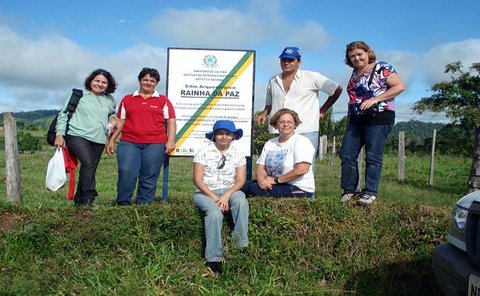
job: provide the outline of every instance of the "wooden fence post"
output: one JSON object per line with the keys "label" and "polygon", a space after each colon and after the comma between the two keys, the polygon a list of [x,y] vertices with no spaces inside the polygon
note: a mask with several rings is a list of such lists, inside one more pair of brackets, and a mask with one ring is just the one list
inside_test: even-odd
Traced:
{"label": "wooden fence post", "polygon": [[399,163],[398,164],[398,181],[404,181],[405,179],[405,162],[406,158],[405,153],[405,136],[404,131],[400,131],[399,134],[398,155],[398,159]]}
{"label": "wooden fence post", "polygon": [[4,115],[4,123],[5,145],[5,156],[6,178],[7,201],[13,203],[18,204],[22,203],[21,191],[20,182],[20,169],[18,149],[17,139],[16,124],[15,118],[11,112],[5,112]]}
{"label": "wooden fence post", "polygon": [[327,135],[323,135],[322,138],[323,146],[322,144],[323,148],[323,153],[326,157],[327,153],[328,147],[328,139]]}
{"label": "wooden fence post", "polygon": [[323,157],[326,156],[327,152],[327,148],[328,143],[327,140],[327,136],[325,135],[323,135],[319,137],[319,150],[318,148],[319,155],[320,160],[323,160]]}
{"label": "wooden fence post", "polygon": [[322,138],[324,136],[319,136],[319,142],[318,149],[317,153],[318,153],[320,161],[321,160],[323,160],[323,143],[324,145]]}
{"label": "wooden fence post", "polygon": [[335,165],[336,153],[336,138],[337,137],[333,136],[332,149],[331,160],[331,164],[332,166]]}
{"label": "wooden fence post", "polygon": [[436,129],[433,130],[432,143],[431,156],[430,167],[429,182],[429,186],[433,186],[434,167],[434,156],[435,152],[436,134]]}

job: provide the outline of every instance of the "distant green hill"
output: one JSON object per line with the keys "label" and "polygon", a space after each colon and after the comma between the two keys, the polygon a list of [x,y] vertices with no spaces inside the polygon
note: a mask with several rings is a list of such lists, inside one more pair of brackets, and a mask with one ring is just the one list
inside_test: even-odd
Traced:
{"label": "distant green hill", "polygon": [[[15,118],[18,120],[22,120],[31,121],[39,119],[42,119],[46,117],[51,117],[56,115],[60,110],[37,110],[33,111],[23,112],[18,112],[14,113]],[[3,114],[4,113],[0,114],[0,118],[3,123]]]}
{"label": "distant green hill", "polygon": [[[425,122],[413,120],[405,122],[398,122],[394,127],[385,145],[386,151],[396,151],[398,148],[398,131],[405,131],[405,142],[407,150],[417,152],[421,151],[428,152],[431,146],[433,130],[437,130],[437,139],[439,150],[443,152],[458,153],[467,154],[471,152],[471,143],[472,135],[467,133],[458,126],[449,125],[440,123]],[[46,130],[49,126],[53,118],[60,110],[36,110],[34,111],[13,113],[16,119],[18,129],[30,131],[39,131]],[[0,114],[0,126],[3,126],[3,114]],[[461,151],[452,151],[453,147],[462,148]],[[452,143],[456,143],[461,145],[452,145]]]}
{"label": "distant green hill", "polygon": [[[399,122],[395,125],[393,129],[392,134],[398,134],[398,131],[404,131],[407,137],[423,142],[423,140],[432,136],[433,129],[437,129],[437,131],[443,128],[446,124],[438,123],[425,122],[413,120],[411,121],[403,122]],[[19,122],[23,122],[25,126],[26,125],[34,125],[41,128],[43,127],[47,127],[51,120],[60,110],[34,110],[36,111],[22,112],[13,113],[18,123]],[[0,116],[0,126],[3,126],[3,112]]]}
{"label": "distant green hill", "polygon": [[421,121],[412,120],[407,122],[398,122],[394,127],[391,134],[398,134],[399,131],[404,131],[406,136],[414,139],[423,141],[424,139],[433,137],[432,136],[434,128],[438,131],[442,129],[446,125],[442,123],[423,122]]}
{"label": "distant green hill", "polygon": [[444,154],[470,156],[473,150],[474,138],[474,131],[467,128],[460,124],[451,124],[435,123],[415,121],[400,122],[395,125],[385,144],[385,151],[397,151],[398,147],[398,132],[405,131],[405,150],[415,153],[430,153],[432,147],[433,137],[433,130],[437,129],[435,150],[439,153]]}
{"label": "distant green hill", "polygon": [[[57,115],[60,110],[34,110],[36,111],[20,112],[13,113],[17,123],[21,127],[25,126],[32,125],[39,128],[47,128],[55,115]],[[0,126],[3,126],[3,112],[0,115]]]}

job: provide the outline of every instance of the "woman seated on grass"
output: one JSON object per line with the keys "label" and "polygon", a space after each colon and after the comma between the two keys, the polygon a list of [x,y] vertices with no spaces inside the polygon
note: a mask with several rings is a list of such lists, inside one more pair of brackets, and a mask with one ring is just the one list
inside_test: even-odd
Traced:
{"label": "woman seated on grass", "polygon": [[295,129],[301,122],[296,111],[284,108],[277,111],[271,118],[269,123],[278,130],[279,136],[268,141],[264,146],[260,156],[257,161],[256,176],[257,181],[251,184],[248,193],[253,196],[284,197],[314,197],[315,187],[314,177],[311,164],[314,157],[315,150],[308,138],[296,133]]}
{"label": "woman seated on grass", "polygon": [[221,234],[224,214],[231,212],[234,224],[232,239],[238,249],[243,251],[248,245],[248,225],[249,207],[244,193],[240,191],[246,180],[246,161],[244,156],[230,143],[241,138],[243,134],[242,129],[237,129],[231,120],[218,120],[213,127],[213,131],[206,134],[207,138],[214,143],[203,148],[194,156],[193,180],[196,187],[193,199],[195,204],[204,216],[205,240],[206,240],[205,255],[208,270],[215,278],[220,275],[220,266],[223,259],[222,241]]}

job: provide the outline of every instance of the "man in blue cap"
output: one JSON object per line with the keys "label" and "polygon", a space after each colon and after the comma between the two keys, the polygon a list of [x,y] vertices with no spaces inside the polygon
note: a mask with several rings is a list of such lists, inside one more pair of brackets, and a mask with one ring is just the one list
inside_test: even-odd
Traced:
{"label": "man in blue cap", "polygon": [[[267,115],[274,114],[281,108],[287,108],[297,112],[302,123],[296,128],[296,132],[308,138],[312,143],[316,151],[318,151],[319,121],[323,118],[328,110],[338,99],[342,91],[342,87],[337,83],[317,72],[307,71],[299,69],[301,62],[301,55],[298,47],[286,47],[279,57],[282,73],[273,76],[268,83],[265,108],[262,113],[255,117],[255,121],[259,124],[265,124],[267,121]],[[329,96],[320,109],[319,105],[318,92],[322,91]],[[273,127],[269,126],[270,133],[278,133]]]}

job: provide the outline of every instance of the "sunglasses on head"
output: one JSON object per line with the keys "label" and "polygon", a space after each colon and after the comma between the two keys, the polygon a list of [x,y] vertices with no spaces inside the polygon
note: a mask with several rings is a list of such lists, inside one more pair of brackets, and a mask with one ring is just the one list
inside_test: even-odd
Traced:
{"label": "sunglasses on head", "polygon": [[224,168],[226,159],[225,155],[222,155],[217,164],[217,169],[222,169]]}

